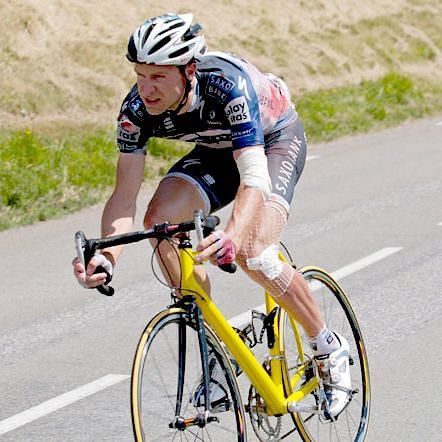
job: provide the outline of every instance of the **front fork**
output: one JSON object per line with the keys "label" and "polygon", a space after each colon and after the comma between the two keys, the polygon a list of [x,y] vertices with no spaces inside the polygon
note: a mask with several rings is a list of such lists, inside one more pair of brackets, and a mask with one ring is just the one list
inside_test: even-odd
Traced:
{"label": "front fork", "polygon": [[[189,303],[189,300],[176,302],[175,307],[185,308],[188,313],[188,318],[181,320],[179,327],[179,362],[177,391],[175,411],[175,418],[169,425],[170,428],[174,428],[182,431],[191,426],[197,426],[202,428],[209,422],[218,421],[218,418],[210,415],[210,390],[209,386],[210,382],[209,363],[206,334],[201,311],[192,299]],[[191,418],[186,419],[181,416],[181,410],[183,398],[183,391],[186,367],[187,329],[189,321],[194,324],[197,331],[202,369],[202,382],[204,386],[204,412],[198,412],[196,416]]]}

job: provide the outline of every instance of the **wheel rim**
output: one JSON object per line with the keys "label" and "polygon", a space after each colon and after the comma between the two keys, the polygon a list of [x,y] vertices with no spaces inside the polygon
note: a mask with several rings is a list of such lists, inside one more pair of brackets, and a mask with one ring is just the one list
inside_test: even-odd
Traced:
{"label": "wheel rim", "polygon": [[[226,373],[226,387],[231,405],[230,410],[220,410],[212,415],[219,420],[199,426],[197,422],[179,429],[168,427],[175,422],[178,375],[178,340],[180,325],[187,314],[180,312],[165,315],[150,323],[140,341],[135,358],[132,381],[132,415],[136,440],[143,441],[182,440],[244,440],[244,425],[242,404],[238,398],[239,394],[234,376],[230,371],[230,365],[222,371]],[[199,352],[197,332],[187,324],[186,328],[186,361],[184,373],[181,373],[184,379],[179,417],[187,422],[191,419],[204,416],[204,407],[194,404],[191,399],[200,381],[202,372]],[[225,364],[221,344],[208,328],[206,332],[209,347],[213,352],[221,365]]]}
{"label": "wheel rim", "polygon": [[[320,269],[309,268],[301,271],[301,272],[308,283],[311,291],[317,302],[329,329],[338,332],[348,340],[353,364],[350,368],[352,379],[352,389],[359,391],[354,393],[350,402],[335,422],[325,422],[320,419],[317,414],[299,413],[293,413],[293,419],[303,440],[326,441],[360,441],[364,440],[367,430],[370,406],[370,389],[368,365],[366,353],[359,326],[349,303],[341,287],[325,272]],[[282,336],[284,349],[286,353],[287,373],[285,384],[288,395],[293,389],[288,380],[300,364],[297,346],[293,344],[295,340],[288,315],[283,311],[281,318]],[[299,328],[304,353],[306,360],[312,356],[309,344],[303,330]],[[303,403],[316,405],[316,399],[312,393]]]}

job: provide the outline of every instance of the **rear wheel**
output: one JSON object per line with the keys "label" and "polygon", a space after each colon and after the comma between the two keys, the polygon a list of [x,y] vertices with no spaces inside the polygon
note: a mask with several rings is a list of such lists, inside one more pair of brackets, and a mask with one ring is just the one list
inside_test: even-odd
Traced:
{"label": "rear wheel", "polygon": [[[315,267],[307,267],[300,270],[317,302],[328,328],[332,331],[338,332],[348,340],[350,348],[350,369],[353,393],[349,403],[334,422],[325,421],[321,419],[317,413],[293,413],[292,417],[296,425],[300,438],[305,441],[363,441],[366,437],[370,408],[370,387],[369,372],[366,351],[360,328],[351,306],[342,288],[327,272]],[[303,379],[296,385],[292,385],[293,376],[301,366],[312,367],[309,363],[313,356],[304,331],[298,327],[285,311],[281,311],[280,320],[280,336],[282,348],[286,359],[286,372],[284,378],[285,389],[287,394],[292,393],[306,377],[313,375],[313,370],[307,370]],[[316,406],[318,397],[315,391],[307,398],[302,401],[303,405]]]}
{"label": "rear wheel", "polygon": [[224,377],[222,381],[226,396],[223,404],[210,411],[209,422],[203,406],[199,406],[194,394],[202,380],[202,367],[198,336],[195,324],[184,309],[172,308],[155,316],[147,326],[140,339],[134,360],[131,389],[132,417],[135,439],[139,441],[190,440],[242,441],[246,440],[244,421],[244,412],[240,394],[232,368],[221,343],[210,329],[206,328],[207,349],[211,357],[215,356]]}

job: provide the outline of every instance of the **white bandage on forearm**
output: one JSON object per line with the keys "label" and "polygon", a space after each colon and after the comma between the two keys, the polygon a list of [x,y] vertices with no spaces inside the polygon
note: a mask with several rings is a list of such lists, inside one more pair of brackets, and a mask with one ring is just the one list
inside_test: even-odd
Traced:
{"label": "white bandage on forearm", "polygon": [[263,148],[245,148],[236,159],[238,169],[240,176],[240,182],[247,186],[260,189],[263,193],[266,199],[268,198],[271,192],[271,182],[268,170],[267,159]]}

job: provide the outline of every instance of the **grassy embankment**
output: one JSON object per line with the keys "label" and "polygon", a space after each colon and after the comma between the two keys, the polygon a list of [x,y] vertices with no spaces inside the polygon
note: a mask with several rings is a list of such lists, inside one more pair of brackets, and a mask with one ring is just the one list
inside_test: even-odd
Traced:
{"label": "grassy embankment", "polygon": [[[113,182],[117,152],[112,128],[96,128],[79,133],[68,132],[58,138],[49,138],[24,129],[0,137],[0,230],[44,220],[62,215],[103,200]],[[395,125],[407,119],[430,115],[442,111],[442,87],[423,81],[412,81],[409,77],[392,73],[377,81],[366,81],[358,85],[309,93],[296,99],[297,107],[305,126],[310,142],[329,140],[342,136]],[[189,149],[189,144],[151,139],[146,169],[146,179],[155,179],[164,172],[174,159]]]}

